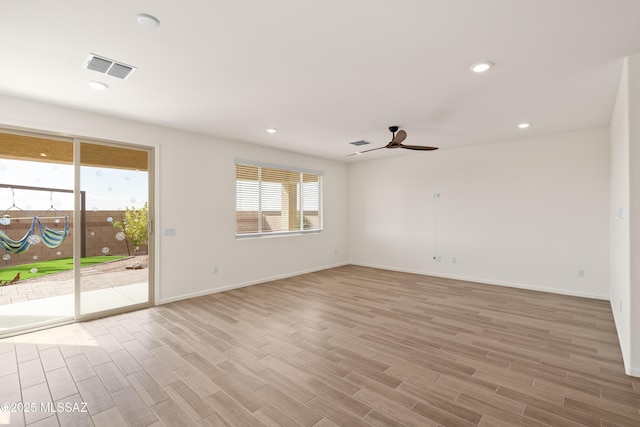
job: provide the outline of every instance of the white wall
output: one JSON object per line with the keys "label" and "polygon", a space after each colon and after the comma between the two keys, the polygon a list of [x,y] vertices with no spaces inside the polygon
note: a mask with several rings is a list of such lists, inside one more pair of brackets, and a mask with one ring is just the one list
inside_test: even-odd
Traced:
{"label": "white wall", "polygon": [[618,95],[611,123],[611,289],[610,298],[627,374],[640,376],[640,262],[637,255],[640,250],[640,165],[640,99],[640,55],[634,55],[625,59]]}
{"label": "white wall", "polygon": [[[352,164],[349,169],[349,261],[356,264],[583,296],[609,299],[609,137],[607,128],[602,128],[466,148],[422,153]],[[433,192],[440,192],[440,199],[432,199]],[[432,256],[440,256],[441,262],[434,262]],[[579,270],[584,270],[584,277],[579,277]]]}
{"label": "white wall", "polygon": [[611,217],[611,280],[610,299],[621,347],[623,357],[627,366],[630,353],[630,284],[630,239],[629,208],[630,204],[629,179],[629,104],[628,65],[625,61],[618,94],[611,122],[611,203],[610,207]]}
{"label": "white wall", "polygon": [[[235,142],[216,141],[207,138],[186,147],[183,142],[161,145],[161,187],[160,210],[162,214],[162,228],[176,228],[176,236],[162,238],[160,259],[162,275],[161,299],[165,301],[246,284],[251,284],[344,264],[347,260],[347,191],[344,184],[347,179],[346,164]],[[265,237],[235,240],[235,159],[251,160],[323,171],[323,217],[324,229],[321,233],[292,236]],[[182,216],[186,210],[192,213],[193,221],[185,222]],[[219,267],[219,274],[213,274],[214,265]],[[179,283],[179,288],[172,286]]]}
{"label": "white wall", "polygon": [[640,144],[640,54],[628,57],[629,75],[629,139],[630,155],[629,159],[630,191],[630,230],[631,253],[630,272],[630,291],[628,295],[630,317],[629,321],[630,349],[630,355],[626,367],[629,374],[640,377],[640,250],[640,148],[637,144]]}
{"label": "white wall", "polygon": [[[342,163],[232,141],[228,141],[130,121],[0,95],[0,126],[19,127],[32,130],[110,140],[156,147],[157,172],[156,207],[156,230],[158,257],[156,280],[160,303],[325,268],[347,263],[347,166]],[[324,231],[319,234],[235,240],[235,175],[234,162],[237,158],[269,162],[276,164],[324,171]],[[164,228],[175,228],[175,237],[163,237]],[[185,221],[185,212],[189,212],[189,218]],[[214,266],[218,266],[218,273],[214,274]]]}

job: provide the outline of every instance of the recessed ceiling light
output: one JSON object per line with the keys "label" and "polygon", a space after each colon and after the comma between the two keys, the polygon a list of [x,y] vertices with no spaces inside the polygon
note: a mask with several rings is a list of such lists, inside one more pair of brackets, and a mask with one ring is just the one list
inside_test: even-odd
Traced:
{"label": "recessed ceiling light", "polygon": [[160,25],[160,21],[155,17],[151,15],[142,13],[141,13],[136,16],[136,19],[140,25],[147,27],[152,28],[158,27]]}
{"label": "recessed ceiling light", "polygon": [[43,152],[41,152],[40,155],[42,157],[47,157],[47,154]]}
{"label": "recessed ceiling light", "polygon": [[266,133],[267,132],[272,134],[277,132],[277,129],[273,128],[270,128],[266,129]]}
{"label": "recessed ceiling light", "polygon": [[473,64],[470,68],[471,70],[476,73],[481,73],[486,71],[490,69],[494,64],[493,62],[489,61],[484,61]]}
{"label": "recessed ceiling light", "polygon": [[517,126],[521,129],[525,129],[529,127],[530,127],[530,123],[521,123]]}
{"label": "recessed ceiling light", "polygon": [[108,88],[108,87],[109,86],[104,83],[96,81],[91,81],[87,83],[90,87],[96,90],[104,90]]}

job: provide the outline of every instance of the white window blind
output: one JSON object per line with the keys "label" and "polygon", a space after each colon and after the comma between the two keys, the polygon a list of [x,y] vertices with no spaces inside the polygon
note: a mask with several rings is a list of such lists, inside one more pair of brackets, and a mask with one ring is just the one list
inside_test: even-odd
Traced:
{"label": "white window blind", "polygon": [[293,233],[317,232],[322,230],[321,209],[321,172],[300,170],[266,165],[236,162],[236,236],[241,237]]}

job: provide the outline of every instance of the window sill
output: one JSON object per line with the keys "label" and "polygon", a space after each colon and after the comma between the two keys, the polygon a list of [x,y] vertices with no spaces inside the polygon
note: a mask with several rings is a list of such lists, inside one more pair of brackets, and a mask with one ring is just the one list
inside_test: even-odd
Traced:
{"label": "window sill", "polygon": [[240,240],[262,238],[280,237],[291,236],[299,236],[311,234],[319,234],[324,230],[307,230],[305,231],[283,232],[255,233],[237,234],[235,236],[236,240]]}

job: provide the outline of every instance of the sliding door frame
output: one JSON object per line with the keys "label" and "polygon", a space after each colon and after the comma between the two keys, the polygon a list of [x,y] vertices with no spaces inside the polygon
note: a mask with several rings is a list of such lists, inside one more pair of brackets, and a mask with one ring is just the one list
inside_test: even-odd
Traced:
{"label": "sliding door frame", "polygon": [[[0,133],[10,134],[21,136],[54,140],[73,144],[73,167],[74,171],[73,184],[74,203],[73,216],[74,229],[73,234],[74,284],[74,312],[59,320],[31,327],[30,326],[18,327],[0,335],[0,338],[4,338],[77,322],[104,317],[154,306],[158,292],[156,288],[156,248],[158,241],[155,230],[156,204],[155,199],[156,171],[155,167],[157,147],[73,136],[71,135],[4,125],[0,125]],[[82,243],[84,231],[81,226],[74,226],[81,223],[81,188],[80,171],[81,165],[80,148],[82,143],[107,146],[111,147],[144,151],[147,153],[148,165],[147,171],[148,179],[147,191],[148,195],[148,228],[149,232],[148,245],[148,297],[146,302],[83,315],[81,311],[81,280],[80,263]]]}
{"label": "sliding door frame", "polygon": [[147,268],[148,272],[148,297],[146,302],[86,314],[82,314],[82,294],[81,290],[82,278],[80,266],[82,239],[86,237],[83,235],[85,230],[74,234],[74,321],[82,321],[114,315],[150,307],[155,305],[155,260],[156,256],[155,231],[155,151],[154,147],[85,138],[74,138],[74,223],[80,223],[81,201],[81,145],[84,143],[109,147],[145,151],[147,155],[148,167],[147,173],[148,177],[147,189],[148,197],[148,264]]}

